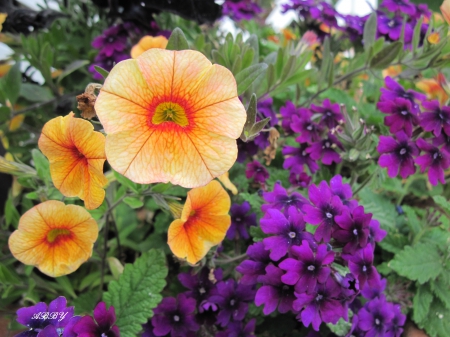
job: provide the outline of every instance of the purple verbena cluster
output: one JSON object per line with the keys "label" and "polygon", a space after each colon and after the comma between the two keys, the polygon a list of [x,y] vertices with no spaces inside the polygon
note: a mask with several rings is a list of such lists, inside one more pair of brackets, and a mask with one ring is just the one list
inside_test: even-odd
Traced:
{"label": "purple verbena cluster", "polygon": [[262,8],[257,4],[257,1],[253,0],[225,0],[222,6],[222,15],[231,17],[231,18],[236,21],[246,20],[250,20],[262,12]]}
{"label": "purple verbena cluster", "polygon": [[106,308],[106,304],[103,302],[98,303],[93,312],[93,317],[89,316],[74,316],[74,306],[67,307],[67,302],[65,298],[61,296],[48,304],[40,302],[33,306],[21,308],[17,312],[17,322],[29,328],[29,330],[19,333],[14,337],[75,337],[79,336],[100,337],[120,337],[120,333],[118,327],[114,324],[116,320],[114,307]]}
{"label": "purple verbena cluster", "polygon": [[[278,183],[274,185],[274,191],[262,193],[266,203],[261,208],[264,214],[260,222],[262,232],[267,236],[247,249],[248,259],[242,262],[236,269],[242,276],[240,284],[257,287],[255,302],[256,306],[263,306],[263,314],[268,315],[276,311],[282,314],[292,312],[307,328],[310,324],[317,332],[322,322],[335,324],[342,318],[348,321],[348,311],[360,309],[353,302],[363,289],[363,295],[371,300],[354,317],[353,323],[354,329],[361,328],[362,336],[373,336],[368,332],[372,329],[379,329],[376,313],[372,310],[374,298],[379,297],[387,307],[398,308],[394,304],[386,302],[381,287],[384,283],[373,264],[375,244],[383,239],[386,233],[380,226],[378,221],[352,198],[352,191],[349,184],[343,184],[341,175],[331,178],[330,184],[323,181],[317,186],[312,184],[309,188],[309,199],[295,192],[290,194]],[[384,331],[396,331],[392,336],[399,336],[406,317],[395,308],[383,321]],[[307,230],[307,224],[317,226],[313,235]],[[373,316],[374,327],[369,327],[369,315]],[[342,267],[347,267],[349,272],[342,274]]]}
{"label": "purple verbena cluster", "polygon": [[252,286],[239,283],[232,279],[223,280],[221,268],[214,270],[204,267],[197,274],[187,273],[181,273],[178,277],[182,285],[189,290],[179,294],[176,298],[170,297],[164,298],[154,311],[154,315],[144,327],[143,337],[161,336],[182,337],[196,336],[198,331],[202,328],[214,332],[216,336],[252,336],[255,328],[255,321],[251,320],[244,325],[244,320],[248,311],[248,304],[254,300],[255,292]]}
{"label": "purple verbena cluster", "polygon": [[380,141],[377,149],[380,154],[379,163],[381,167],[387,168],[389,177],[395,177],[399,174],[404,179],[415,173],[417,165],[422,173],[428,170],[428,177],[431,184],[436,185],[440,182],[445,185],[444,171],[450,166],[450,148],[449,144],[450,134],[450,106],[441,106],[437,100],[428,101],[424,95],[412,90],[406,90],[398,83],[390,77],[385,78],[385,88],[381,88],[381,93],[380,101],[377,106],[379,110],[386,114],[384,122],[389,128],[391,136],[380,136]]}

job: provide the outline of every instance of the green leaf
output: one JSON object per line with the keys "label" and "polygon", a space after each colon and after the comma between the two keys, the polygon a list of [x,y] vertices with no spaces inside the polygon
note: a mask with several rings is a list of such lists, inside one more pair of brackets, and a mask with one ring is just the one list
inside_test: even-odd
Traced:
{"label": "green leaf", "polygon": [[144,204],[144,202],[138,197],[125,197],[123,200],[124,202],[132,208],[134,209],[141,208]]}
{"label": "green leaf", "polygon": [[189,49],[188,41],[187,40],[185,35],[181,29],[177,27],[173,30],[168,42],[166,49],[169,50],[176,50],[176,51]]}
{"label": "green leaf", "polygon": [[133,191],[133,192],[138,193],[139,193],[139,191],[138,184],[137,184],[133,182],[129,179],[119,173],[115,171],[114,170],[114,175],[118,182],[124,186],[125,186]]}
{"label": "green leaf", "polygon": [[98,301],[98,291],[96,292],[85,292],[81,295],[76,298],[73,302],[75,313],[77,315],[81,315],[86,314],[91,315]]}
{"label": "green leaf", "polygon": [[373,58],[370,62],[370,67],[373,69],[384,69],[388,67],[396,58],[399,54],[403,47],[403,42],[397,41],[388,45],[373,57]]}
{"label": "green leaf", "polygon": [[395,254],[400,252],[404,247],[405,246],[410,243],[410,242],[406,236],[402,234],[389,232],[388,234],[378,245],[387,251]]}
{"label": "green leaf", "polygon": [[253,239],[254,242],[259,242],[268,236],[262,231],[262,229],[258,226],[251,226],[250,229],[249,227],[250,235]]}
{"label": "green leaf", "polygon": [[152,192],[157,193],[162,193],[171,188],[172,186],[172,184],[170,183],[161,183],[154,185],[151,190]]}
{"label": "green leaf", "polygon": [[259,219],[262,215],[261,207],[263,203],[263,199],[256,193],[250,194],[252,193],[240,193],[239,196],[246,201],[250,203],[252,209],[258,216]]}
{"label": "green leaf", "polygon": [[17,228],[19,223],[20,215],[13,203],[12,196],[10,195],[7,200],[5,204],[5,218],[6,224],[7,226],[11,225],[15,228]]}
{"label": "green leaf", "polygon": [[76,60],[69,64],[64,70],[58,77],[57,80],[57,84],[58,84],[66,77],[75,71],[81,68],[90,63],[88,60]]}
{"label": "green leaf", "polygon": [[35,168],[36,168],[37,174],[44,182],[49,182],[51,181],[51,177],[49,163],[48,159],[37,149],[33,149],[32,152],[31,152]]}
{"label": "green leaf", "polygon": [[20,95],[21,88],[22,82],[22,75],[20,69],[20,62],[16,62],[12,68],[8,72],[2,81],[2,85],[1,88],[4,93],[6,97],[10,102],[13,107]]}
{"label": "green leaf", "polygon": [[360,199],[361,205],[363,205],[366,213],[373,213],[373,218],[378,220],[384,229],[394,228],[397,215],[394,205],[384,196],[373,192],[368,188],[364,188],[358,195]]}
{"label": "green leaf", "polygon": [[406,216],[406,222],[409,227],[414,235],[416,235],[421,232],[423,226],[416,213],[414,209],[411,207],[405,205],[405,206],[402,207],[404,212]]}
{"label": "green leaf", "polygon": [[450,285],[446,283],[443,277],[440,277],[434,281],[430,282],[431,288],[431,289],[436,297],[440,299],[449,310],[450,310]]}
{"label": "green leaf", "polygon": [[22,282],[19,276],[15,271],[14,269],[11,269],[4,265],[0,264],[0,284],[17,285],[21,283],[23,283]]}
{"label": "green leaf", "polygon": [[120,276],[123,272],[124,268],[120,261],[117,258],[113,257],[108,257],[107,259],[109,267],[113,276],[114,276],[114,279],[118,280]]}
{"label": "green leaf", "polygon": [[407,245],[402,251],[395,255],[394,259],[389,264],[389,266],[400,275],[416,281],[422,284],[430,280],[434,280],[443,270],[441,258],[436,246],[433,246],[429,244],[420,243],[412,247]]}
{"label": "green leaf", "polygon": [[258,63],[240,71],[235,77],[237,84],[238,95],[239,95],[243,94],[248,87],[255,81],[258,76],[265,72],[268,67],[269,66],[265,63]]}
{"label": "green leaf", "polygon": [[428,284],[417,287],[419,288],[415,295],[413,301],[413,318],[416,323],[419,323],[425,319],[428,314],[431,303],[433,299],[433,295],[430,290]]}
{"label": "green leaf", "polygon": [[72,286],[72,285],[67,276],[60,276],[62,277],[57,277],[55,278],[56,282],[60,285],[65,292],[67,294],[74,298],[76,298],[77,297]]}
{"label": "green leaf", "polygon": [[364,28],[363,37],[364,48],[367,52],[369,49],[374,43],[376,39],[377,25],[377,14],[375,10],[369,17],[365,24]]}
{"label": "green leaf", "polygon": [[43,87],[38,85],[28,83],[24,83],[21,85],[20,92],[20,96],[32,102],[42,102],[50,100],[54,97],[52,93],[47,87]]}
{"label": "green leaf", "polygon": [[450,214],[450,204],[446,198],[442,196],[438,195],[439,196],[433,196],[433,200],[447,212]]}
{"label": "green leaf", "polygon": [[142,330],[142,324],[146,323],[148,319],[153,316],[153,310],[162,299],[160,293],[166,285],[165,278],[168,272],[166,265],[164,253],[160,250],[152,249],[141,256],[132,264],[126,264],[123,272],[118,281],[111,281],[108,288],[108,292],[104,293],[103,299],[108,306],[114,306],[117,318],[116,323],[120,330],[122,337],[135,337],[138,332]]}
{"label": "green leaf", "polygon": [[94,69],[105,79],[109,76],[109,72],[105,69],[99,66],[95,65],[94,64]]}

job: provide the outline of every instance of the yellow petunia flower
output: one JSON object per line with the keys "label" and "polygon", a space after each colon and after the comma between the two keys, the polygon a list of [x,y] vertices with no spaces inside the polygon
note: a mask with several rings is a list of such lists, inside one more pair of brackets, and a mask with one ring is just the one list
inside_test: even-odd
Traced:
{"label": "yellow petunia flower", "polygon": [[149,36],[144,36],[136,45],[132,47],[131,52],[131,56],[132,58],[136,58],[138,57],[146,51],[155,48],[165,49],[168,43],[168,40],[163,36],[155,36],[157,37]]}

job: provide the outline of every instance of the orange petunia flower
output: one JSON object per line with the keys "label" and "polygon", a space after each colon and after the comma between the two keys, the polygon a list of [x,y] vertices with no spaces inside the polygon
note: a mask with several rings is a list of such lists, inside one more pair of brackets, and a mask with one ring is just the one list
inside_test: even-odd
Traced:
{"label": "orange petunia flower", "polygon": [[446,84],[446,80],[443,74],[438,74],[436,78],[432,79],[422,79],[416,83],[416,87],[418,88],[427,94],[428,99],[438,99],[441,105],[445,104],[449,98],[449,96],[444,87],[448,84]]}
{"label": "orange petunia flower", "polygon": [[25,264],[35,266],[43,273],[52,277],[57,277],[69,274],[73,272],[92,255],[93,245],[98,236],[98,225],[88,212],[78,205],[65,205],[61,201],[50,200],[33,207],[20,218],[18,229],[12,233],[9,239],[9,248],[14,257]]}
{"label": "orange petunia flower", "polygon": [[193,50],[175,51],[151,49],[136,59],[122,61],[113,68],[106,80],[95,103],[95,110],[107,134],[106,141],[106,155],[109,163],[115,170],[136,183],[170,182],[188,188],[202,186],[229,170],[237,158],[237,147],[236,140],[241,134],[246,118],[246,112],[237,95],[236,81],[229,70],[219,65],[214,65],[202,54]]}
{"label": "orange petunia flower", "polygon": [[74,118],[74,114],[72,113],[64,117],[56,117],[45,124],[40,137],[38,145],[42,152],[49,160],[52,179],[55,186],[64,195],[68,197],[73,197],[77,196],[84,201],[86,209],[94,209],[100,206],[104,200],[105,194],[103,187],[107,184],[107,180],[103,174],[103,165],[106,158],[104,150],[105,146],[105,136],[98,132],[93,131],[93,127],[91,123],[85,120],[78,118]]}
{"label": "orange petunia flower", "polygon": [[449,25],[450,23],[450,0],[444,0],[444,1],[441,6],[440,9],[445,20]]}
{"label": "orange petunia flower", "polygon": [[387,77],[388,76],[393,77],[397,77],[402,71],[402,66],[400,65],[392,65],[382,71],[383,78]]}
{"label": "orange petunia flower", "polygon": [[168,232],[168,243],[174,255],[182,259],[186,259],[189,263],[194,264],[201,260],[207,253],[211,247],[219,244],[225,237],[227,231],[231,223],[231,219],[228,214],[231,202],[228,194],[217,181],[212,181],[204,187],[195,188],[188,192],[187,199],[182,211],[181,218],[173,221],[170,226]]}
{"label": "orange petunia flower", "polygon": [[136,58],[138,57],[146,51],[151,49],[154,48],[158,48],[165,49],[168,43],[168,39],[163,36],[155,36],[157,37],[149,36],[145,36],[140,39],[140,40],[136,45],[132,47],[131,52],[131,56],[132,58]]}

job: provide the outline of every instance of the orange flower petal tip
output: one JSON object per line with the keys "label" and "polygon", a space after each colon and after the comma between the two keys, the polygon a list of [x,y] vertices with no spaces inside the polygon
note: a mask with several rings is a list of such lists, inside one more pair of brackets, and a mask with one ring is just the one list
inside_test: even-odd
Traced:
{"label": "orange flower petal tip", "polygon": [[33,207],[20,218],[18,229],[11,234],[8,244],[11,252],[16,259],[25,264],[35,266],[43,273],[52,277],[57,277],[69,274],[73,272],[92,255],[93,245],[98,236],[98,225],[88,212],[80,206],[72,205],[66,205],[60,201],[50,200]]}
{"label": "orange flower petal tip", "polygon": [[103,187],[107,184],[107,180],[103,174],[103,166],[106,159],[105,152],[105,136],[99,132],[94,131],[93,126],[90,122],[79,118],[75,118],[73,113],[63,117],[57,117],[51,120],[44,125],[38,144],[40,149],[49,160],[52,179],[55,186],[64,195],[68,197],[78,197],[84,201],[86,209],[94,209],[99,207],[103,202],[105,195]]}
{"label": "orange flower petal tip", "polygon": [[450,24],[450,0],[444,0],[440,8],[442,15],[447,23]]}
{"label": "orange flower petal tip", "polygon": [[168,230],[168,244],[174,255],[181,259],[186,259],[188,263],[195,264],[201,260],[213,246],[217,245],[223,241],[231,223],[231,219],[228,214],[231,204],[230,198],[228,194],[223,188],[218,181],[212,181],[204,187],[195,188],[188,192],[187,199],[182,212],[181,218],[173,221]]}
{"label": "orange flower petal tip", "polygon": [[140,39],[140,40],[136,45],[132,47],[131,52],[131,56],[132,58],[136,58],[138,57],[146,51],[155,48],[165,49],[168,43],[168,41],[166,37],[162,36],[155,36],[157,37],[149,36],[145,36]]}
{"label": "orange flower petal tip", "polygon": [[237,145],[236,140],[241,134],[246,118],[246,110],[237,95],[236,81],[229,70],[219,65],[214,65],[202,54],[193,50],[173,51],[158,49],[150,49],[137,58],[120,62],[113,68],[106,80],[95,103],[95,110],[107,134],[106,141],[106,154],[109,164],[118,172],[134,182],[144,184],[163,182],[190,188],[203,186],[229,170],[237,158]]}

